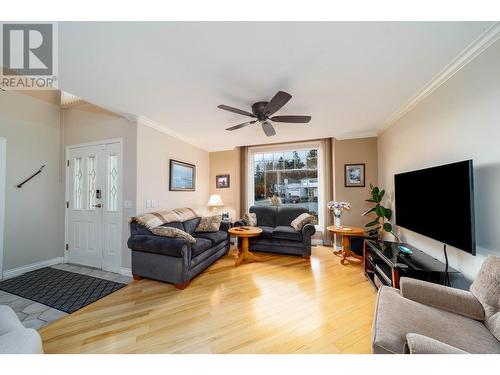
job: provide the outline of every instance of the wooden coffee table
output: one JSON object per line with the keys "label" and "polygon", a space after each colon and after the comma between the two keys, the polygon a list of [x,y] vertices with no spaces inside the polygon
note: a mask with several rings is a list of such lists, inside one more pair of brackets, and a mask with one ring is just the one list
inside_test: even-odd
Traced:
{"label": "wooden coffee table", "polygon": [[363,257],[356,254],[350,250],[350,237],[363,237],[365,232],[363,228],[348,226],[337,227],[333,226],[328,226],[327,229],[330,233],[335,234],[340,234],[342,237],[342,250],[334,251],[334,255],[339,255],[342,257],[341,262],[343,265],[347,257],[351,257],[363,261]]}
{"label": "wooden coffee table", "polygon": [[228,230],[229,234],[237,237],[240,239],[241,237],[241,247],[237,258],[235,264],[236,267],[240,265],[244,260],[260,261],[264,260],[260,257],[255,255],[249,251],[249,237],[258,237],[262,233],[262,229],[255,227],[244,226],[242,227],[233,227]]}

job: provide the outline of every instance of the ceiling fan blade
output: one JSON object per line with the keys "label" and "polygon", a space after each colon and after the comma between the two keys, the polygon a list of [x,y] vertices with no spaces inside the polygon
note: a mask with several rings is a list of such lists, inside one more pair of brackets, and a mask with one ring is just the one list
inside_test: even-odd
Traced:
{"label": "ceiling fan blade", "polygon": [[273,136],[277,133],[276,132],[274,128],[271,123],[270,123],[266,121],[262,123],[262,128],[267,137],[271,136]]}
{"label": "ceiling fan blade", "polygon": [[291,98],[292,96],[289,94],[285,92],[281,91],[279,91],[268,103],[265,108],[263,112],[263,113],[268,115],[268,116],[273,114],[283,107]]}
{"label": "ceiling fan blade", "polygon": [[252,117],[256,117],[252,113],[242,110],[232,107],[225,105],[219,105],[217,108],[221,109],[235,113]]}
{"label": "ceiling fan blade", "polygon": [[311,118],[311,116],[291,115],[285,115],[283,116],[275,116],[270,118],[270,120],[277,122],[294,123],[306,123],[310,122]]}
{"label": "ceiling fan blade", "polygon": [[252,121],[251,121],[243,123],[227,128],[226,130],[230,131],[239,129],[245,127],[254,123],[258,121],[256,120]]}

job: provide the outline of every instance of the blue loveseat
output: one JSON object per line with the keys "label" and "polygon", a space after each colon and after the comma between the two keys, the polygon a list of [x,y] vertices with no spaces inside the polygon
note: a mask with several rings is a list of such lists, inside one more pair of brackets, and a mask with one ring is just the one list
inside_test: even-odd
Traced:
{"label": "blue loveseat", "polygon": [[[252,206],[248,209],[250,213],[255,213],[257,218],[257,226],[263,230],[262,234],[258,237],[250,238],[250,249],[256,251],[260,251],[296,255],[300,255],[306,258],[310,257],[311,253],[311,238],[316,232],[314,224],[307,224],[302,227],[301,231],[296,230],[290,225],[293,220],[303,213],[309,212],[307,208],[299,205],[281,205],[277,207],[273,206]],[[233,225],[238,226],[245,226],[244,220],[239,220]]]}

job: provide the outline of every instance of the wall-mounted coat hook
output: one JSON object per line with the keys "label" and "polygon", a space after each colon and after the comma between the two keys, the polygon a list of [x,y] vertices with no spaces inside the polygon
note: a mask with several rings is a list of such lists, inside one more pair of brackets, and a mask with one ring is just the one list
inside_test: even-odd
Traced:
{"label": "wall-mounted coat hook", "polygon": [[19,184],[18,183],[17,188],[22,188],[23,185],[32,179],[36,176],[41,173],[45,166],[46,165],[42,165],[39,170],[25,180]]}

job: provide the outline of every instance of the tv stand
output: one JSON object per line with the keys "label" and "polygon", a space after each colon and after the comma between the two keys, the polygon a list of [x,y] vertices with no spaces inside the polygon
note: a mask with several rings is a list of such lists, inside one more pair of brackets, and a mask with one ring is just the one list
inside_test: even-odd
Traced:
{"label": "tv stand", "polygon": [[[418,249],[406,243],[390,242],[386,241],[364,240],[364,271],[367,278],[375,288],[385,285],[399,288],[399,281],[401,277],[410,277],[440,284],[446,285],[447,281],[447,275],[450,275],[450,285],[461,289],[465,287],[460,272],[446,265],[440,261]],[[403,246],[411,251],[411,254],[406,254],[399,249],[399,246]]]}

